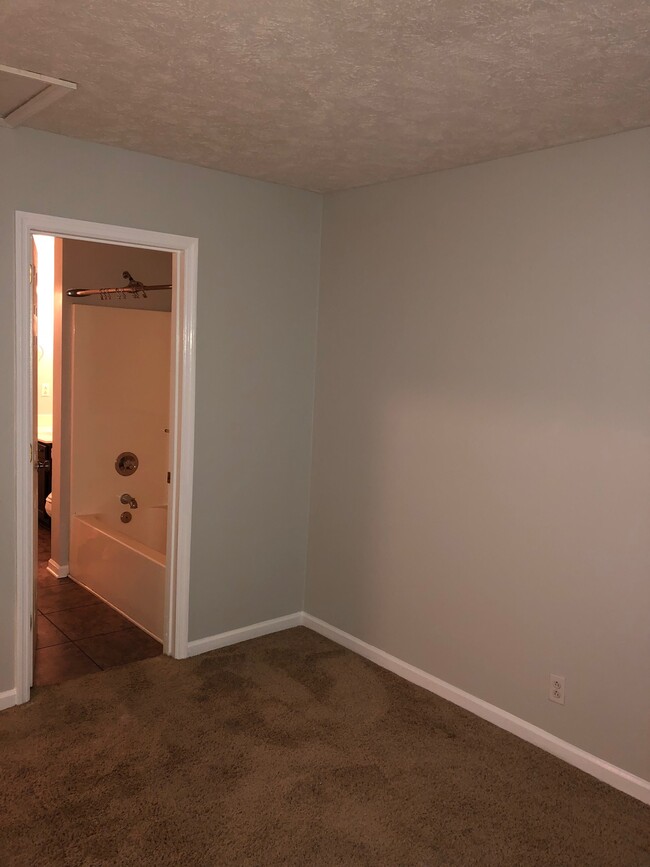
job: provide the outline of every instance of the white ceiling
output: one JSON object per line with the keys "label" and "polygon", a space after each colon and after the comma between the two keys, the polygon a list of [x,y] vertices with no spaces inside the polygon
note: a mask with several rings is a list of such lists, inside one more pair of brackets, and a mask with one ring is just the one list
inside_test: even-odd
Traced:
{"label": "white ceiling", "polygon": [[5,0],[0,7],[0,62],[76,82],[80,88],[27,122],[38,128],[312,190],[329,191],[432,171],[650,125],[650,2],[642,0],[332,0],[17,0]]}

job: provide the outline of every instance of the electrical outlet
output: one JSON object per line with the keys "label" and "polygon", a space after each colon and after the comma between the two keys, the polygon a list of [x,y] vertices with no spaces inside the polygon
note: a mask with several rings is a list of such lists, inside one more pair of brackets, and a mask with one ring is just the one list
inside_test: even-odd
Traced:
{"label": "electrical outlet", "polygon": [[549,700],[556,703],[564,705],[565,703],[565,677],[563,676],[550,674],[549,696]]}
{"label": "electrical outlet", "polygon": [[50,395],[50,388],[49,384],[45,383],[43,383],[41,387],[41,396],[45,397],[49,397]]}

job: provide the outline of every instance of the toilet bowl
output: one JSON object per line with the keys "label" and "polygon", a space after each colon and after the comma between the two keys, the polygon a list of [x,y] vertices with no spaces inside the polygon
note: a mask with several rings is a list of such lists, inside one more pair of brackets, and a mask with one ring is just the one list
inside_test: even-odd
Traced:
{"label": "toilet bowl", "polygon": [[46,498],[45,503],[45,511],[47,515],[51,517],[52,511],[52,492],[50,492]]}

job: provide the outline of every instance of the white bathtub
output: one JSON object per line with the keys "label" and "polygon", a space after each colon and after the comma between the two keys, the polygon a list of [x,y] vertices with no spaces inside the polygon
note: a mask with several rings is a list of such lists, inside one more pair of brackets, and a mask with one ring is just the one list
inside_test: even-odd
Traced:
{"label": "white bathtub", "polygon": [[70,555],[70,577],[90,590],[158,640],[162,641],[164,610],[167,516],[167,506],[134,509],[132,522],[125,524],[121,523],[118,512],[114,515],[101,514],[73,516],[71,522]]}

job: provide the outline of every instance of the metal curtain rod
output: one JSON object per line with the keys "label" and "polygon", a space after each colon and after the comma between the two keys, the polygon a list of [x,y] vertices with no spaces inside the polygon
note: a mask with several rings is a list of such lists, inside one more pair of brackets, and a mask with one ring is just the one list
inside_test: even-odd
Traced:
{"label": "metal curtain rod", "polygon": [[121,276],[128,281],[127,285],[123,287],[114,287],[95,289],[68,289],[66,294],[70,297],[86,297],[99,295],[102,299],[106,299],[113,295],[119,295],[124,298],[129,294],[138,299],[142,293],[142,297],[146,298],[149,291],[172,290],[171,284],[145,286],[142,282],[136,281],[128,271],[124,271]]}

